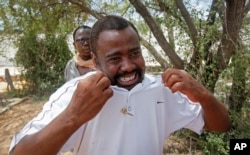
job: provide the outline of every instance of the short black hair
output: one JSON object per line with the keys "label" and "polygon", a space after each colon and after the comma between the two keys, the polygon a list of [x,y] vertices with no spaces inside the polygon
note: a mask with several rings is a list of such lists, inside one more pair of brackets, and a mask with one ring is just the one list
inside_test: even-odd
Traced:
{"label": "short black hair", "polygon": [[91,51],[95,54],[97,54],[97,41],[99,37],[100,33],[106,30],[122,30],[130,26],[134,29],[137,34],[139,39],[140,39],[140,37],[136,28],[132,23],[122,17],[113,15],[108,15],[99,19],[93,26],[91,31],[90,40],[90,45]]}
{"label": "short black hair", "polygon": [[85,25],[81,25],[79,26],[74,30],[73,35],[73,39],[75,42],[75,38],[76,32],[80,29],[90,29],[91,31],[91,27]]}

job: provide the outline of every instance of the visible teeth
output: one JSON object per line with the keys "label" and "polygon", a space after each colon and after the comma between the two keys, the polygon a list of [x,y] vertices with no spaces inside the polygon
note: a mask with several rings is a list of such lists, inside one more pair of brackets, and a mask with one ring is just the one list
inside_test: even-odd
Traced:
{"label": "visible teeth", "polygon": [[134,79],[135,75],[128,77],[123,77],[119,78],[122,80],[120,81],[126,82]]}

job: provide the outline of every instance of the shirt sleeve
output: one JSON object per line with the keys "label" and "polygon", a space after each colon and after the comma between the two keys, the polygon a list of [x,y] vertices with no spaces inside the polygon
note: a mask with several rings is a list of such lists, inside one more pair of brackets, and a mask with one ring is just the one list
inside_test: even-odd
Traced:
{"label": "shirt sleeve", "polygon": [[190,100],[189,100],[187,96],[179,92],[177,92],[172,95],[170,103],[167,108],[171,109],[167,112],[171,113],[168,115],[172,117],[168,119],[170,125],[169,129],[170,133],[174,132],[182,128],[186,128],[191,130],[197,133],[197,134],[201,134],[204,125],[204,121],[202,109],[201,105],[199,103],[195,103]]}
{"label": "shirt sleeve", "polygon": [[48,124],[64,110],[70,102],[71,98],[79,80],[80,79],[75,79],[77,80],[72,80],[67,83],[60,88],[53,94],[51,96],[49,100],[45,103],[41,112],[24,126],[22,130],[17,134],[13,136],[10,146],[9,151],[10,152],[15,146],[24,136],[32,134],[37,132],[44,128],[47,124]]}
{"label": "shirt sleeve", "polygon": [[64,77],[65,81],[68,81],[72,79],[80,76],[80,74],[75,63],[73,59],[72,59],[68,61],[65,68],[64,73]]}

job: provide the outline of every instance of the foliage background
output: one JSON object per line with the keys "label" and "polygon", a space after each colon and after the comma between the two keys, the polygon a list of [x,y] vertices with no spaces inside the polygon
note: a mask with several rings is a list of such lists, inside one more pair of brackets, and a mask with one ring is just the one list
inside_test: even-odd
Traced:
{"label": "foliage background", "polygon": [[72,54],[68,47],[66,40],[67,35],[60,35],[50,34],[45,36],[45,38],[40,37],[40,38],[35,35],[25,35],[20,41],[20,45],[15,57],[15,61],[17,66],[23,66],[23,70],[21,70],[21,77],[26,83],[21,91],[19,91],[19,94],[38,94],[41,96],[47,95],[53,92],[60,86],[64,83],[64,72],[65,64],[72,56]]}
{"label": "foliage background", "polygon": [[70,0],[56,0],[52,1],[46,0],[41,1],[33,0],[22,0],[18,1],[10,0],[0,0],[0,38],[4,39],[8,38],[14,40],[18,48],[18,52],[15,59],[16,64],[24,67],[23,76],[28,83],[26,91],[18,92],[23,95],[32,93],[37,95],[41,95],[45,92],[50,92],[54,90],[63,83],[62,77],[64,65],[71,56],[68,51],[65,41],[66,36],[72,32],[74,28],[82,24],[92,25],[97,19],[108,14],[121,15],[133,22],[138,29],[142,37],[142,41],[143,49],[149,52],[153,61],[160,65],[154,70],[150,69],[149,71],[160,72],[168,67],[172,67],[186,70],[205,86],[228,107],[232,121],[232,131],[226,134],[206,133],[199,138],[188,131],[176,133],[180,137],[186,135],[190,136],[200,149],[202,149],[204,154],[227,154],[229,151],[228,143],[230,138],[249,138],[250,129],[249,125],[250,85],[249,79],[250,71],[249,65],[250,59],[249,15],[250,5],[249,0],[194,0],[190,1],[186,0],[128,0],[124,1],[120,0],[86,0],[82,1]]}

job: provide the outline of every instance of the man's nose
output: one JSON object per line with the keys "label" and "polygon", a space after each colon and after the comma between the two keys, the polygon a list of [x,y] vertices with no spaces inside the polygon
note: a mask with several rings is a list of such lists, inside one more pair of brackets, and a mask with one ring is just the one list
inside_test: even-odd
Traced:
{"label": "man's nose", "polygon": [[122,62],[121,66],[121,70],[124,71],[129,72],[133,70],[134,70],[135,66],[135,64],[129,59],[125,58]]}

